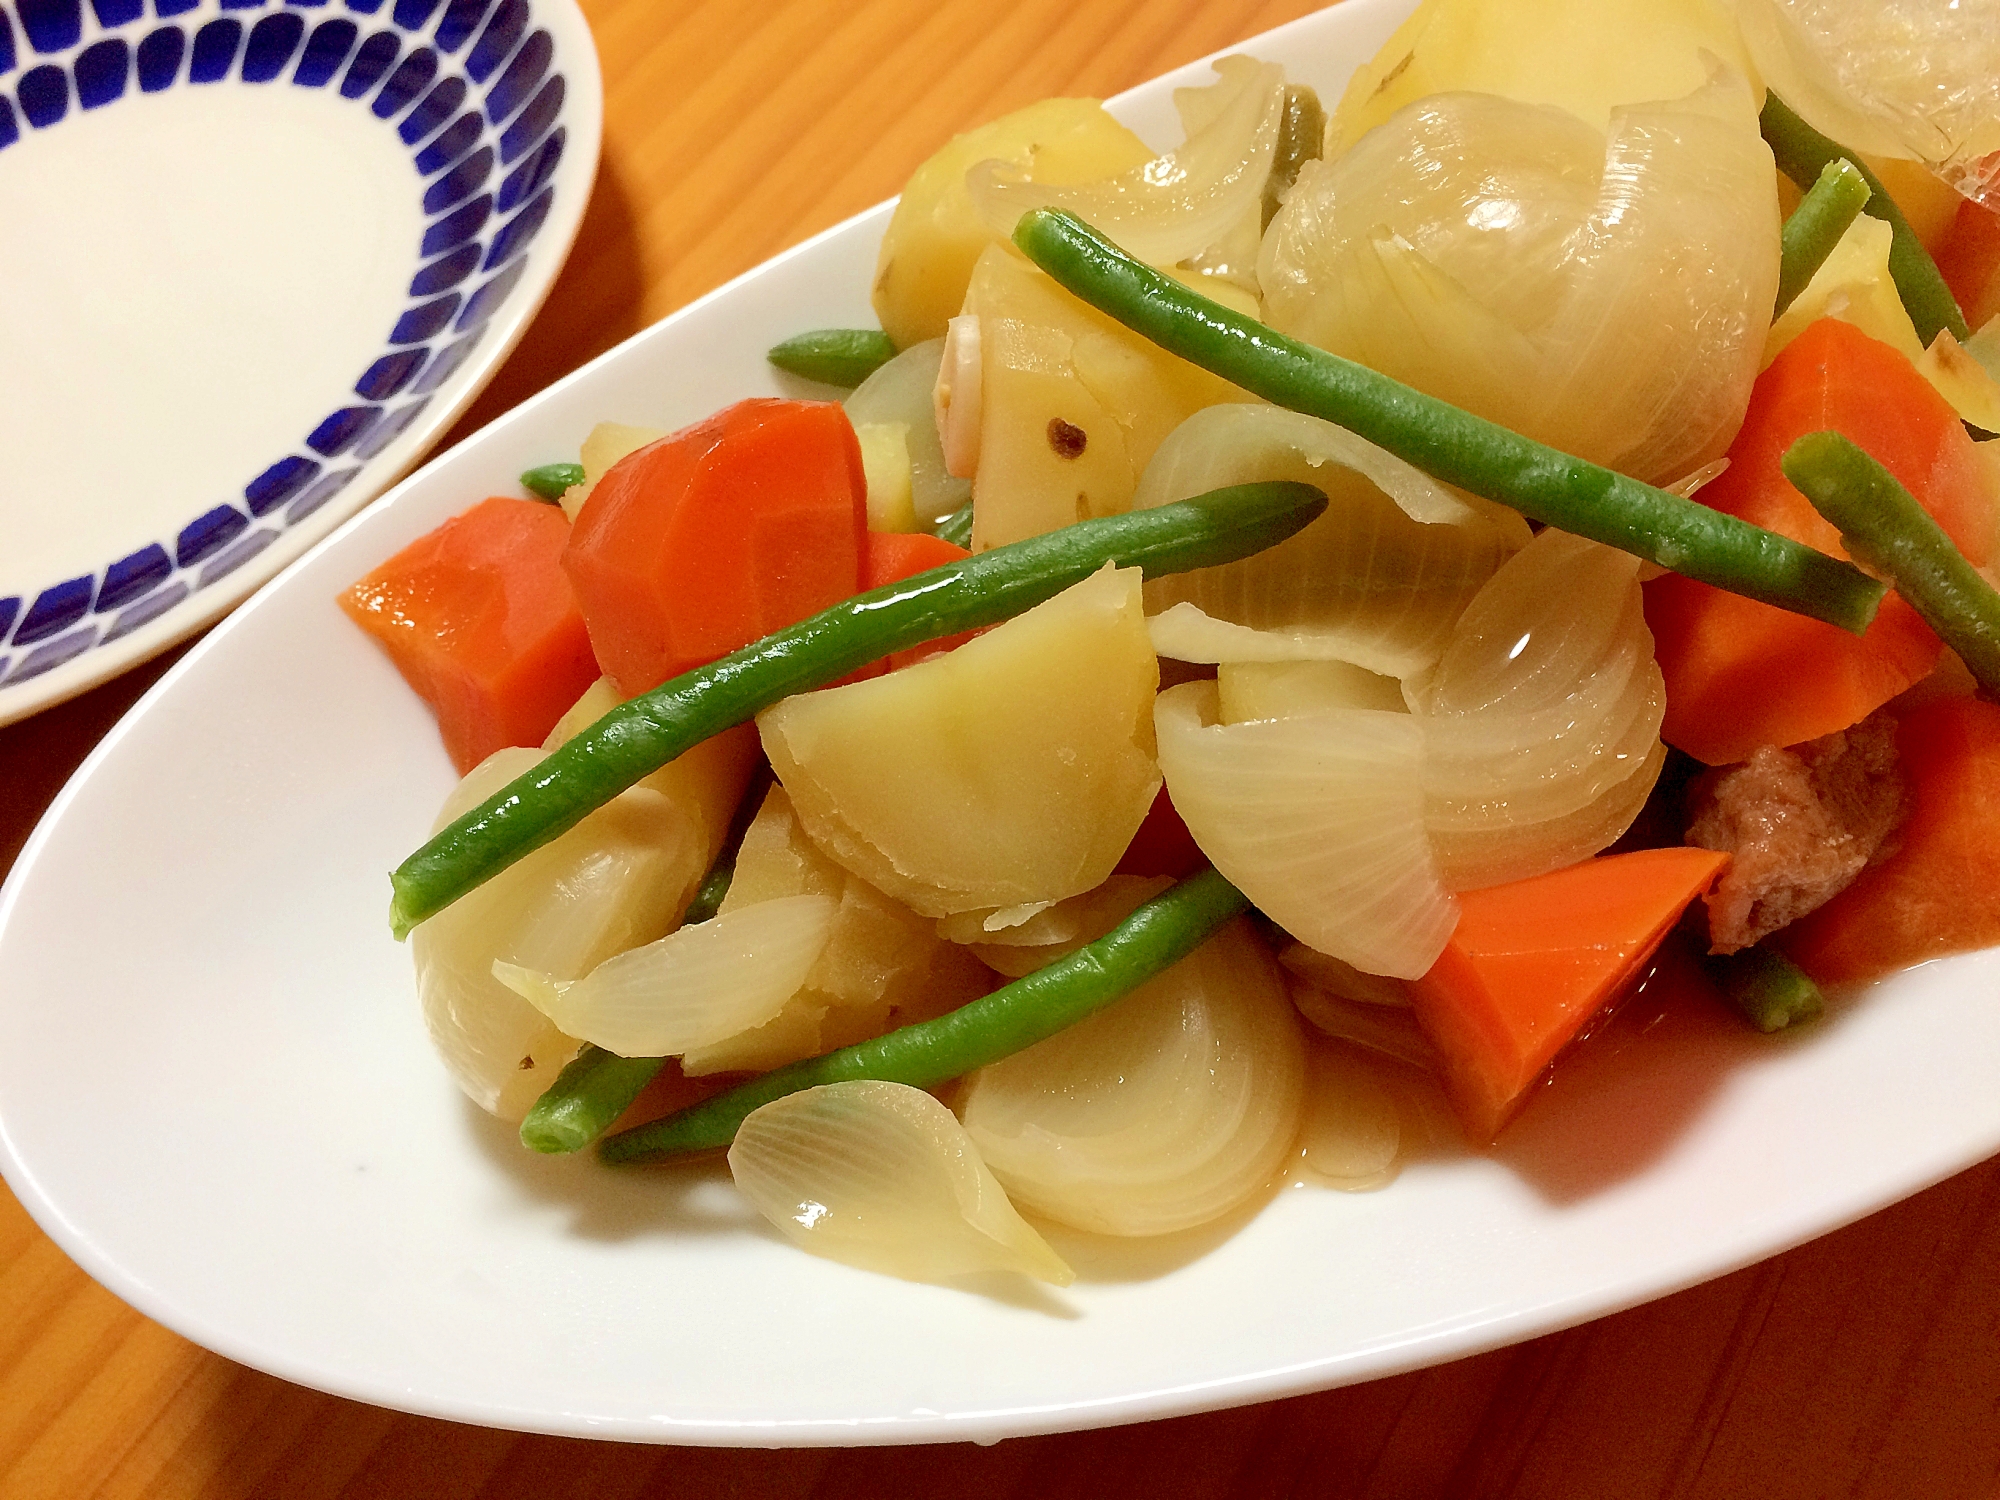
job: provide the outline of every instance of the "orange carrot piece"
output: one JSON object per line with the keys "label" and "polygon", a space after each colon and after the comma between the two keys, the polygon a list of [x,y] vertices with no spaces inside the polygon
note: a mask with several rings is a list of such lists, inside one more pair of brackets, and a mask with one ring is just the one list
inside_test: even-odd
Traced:
{"label": "orange carrot piece", "polygon": [[[1864,638],[1671,574],[1645,585],[1646,615],[1668,691],[1663,739],[1712,765],[1741,761],[1761,745],[1789,746],[1849,727],[1928,674],[1942,653],[1937,639],[1906,602],[1891,594]],[[1912,492],[1975,564],[1983,564],[1992,548],[1995,517],[1991,478],[1954,411],[1896,350],[1835,319],[1822,319],[1794,340],[1759,378],[1744,425],[1730,449],[1728,469],[1697,495],[1704,503],[1839,556],[1838,534],[1785,478],[1778,462],[1794,440],[1810,431],[1839,430],[1877,458]]]}
{"label": "orange carrot piece", "polygon": [[1477,1144],[1491,1143],[1524,1100],[1528,1091],[1587,1020],[1631,983],[1689,904],[1706,890],[1727,863],[1727,854],[1678,846],[1600,857],[1539,877],[1460,894],[1461,916],[1452,939],[1431,970],[1409,987],[1414,1014],[1443,1059],[1446,1089],[1468,1135]]}
{"label": "orange carrot piece", "polygon": [[[862,584],[864,590],[882,587],[947,564],[968,559],[972,553],[944,539],[928,533],[869,532],[865,538]],[[956,648],[980,632],[971,630],[890,654],[882,669],[892,671]],[[861,676],[876,675],[874,669],[865,669]]]}
{"label": "orange carrot piece", "polygon": [[407,682],[434,710],[450,758],[462,774],[502,747],[539,745],[560,717],[600,674],[577,602],[559,562],[571,528],[558,508],[517,498],[493,497],[480,503],[407,547],[344,592],[338,600],[344,611],[383,646]]}
{"label": "orange carrot piece", "polygon": [[2000,313],[2000,214],[1969,199],[1962,201],[1935,254],[1938,268],[1964,313],[1968,326],[1976,331]]}
{"label": "orange carrot piece", "polygon": [[1901,718],[1897,748],[1912,800],[1897,850],[1816,911],[1781,932],[1774,941],[1815,979],[1827,984],[1865,979],[1944,955],[2000,943],[2000,706],[1970,698],[1948,698],[1927,703]]}
{"label": "orange carrot piece", "polygon": [[858,442],[838,403],[750,399],[630,454],[600,478],[579,514],[564,559],[599,659],[628,698],[851,597],[859,588],[866,491]]}

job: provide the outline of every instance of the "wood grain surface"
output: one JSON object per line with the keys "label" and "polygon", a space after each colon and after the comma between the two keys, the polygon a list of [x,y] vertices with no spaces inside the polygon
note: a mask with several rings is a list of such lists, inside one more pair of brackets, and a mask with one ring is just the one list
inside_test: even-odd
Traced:
{"label": "wood grain surface", "polygon": [[[184,1500],[542,1500],[551,1497],[1177,1496],[1475,1497],[1981,1500],[2000,1495],[2000,1162],[1989,1162],[1886,1212],[1763,1265],[1581,1328],[1438,1369],[1306,1398],[1118,1430],[970,1446],[885,1450],[745,1452],[641,1447],[514,1435],[396,1414],[298,1388],[214,1356],[139,1316],[86,1278],[0,1193],[0,1500]],[[604,162],[573,258],[526,340],[448,440],[454,441],[597,353],[760,260],[884,197],[948,134],[1050,93],[1105,95],[1311,9],[1303,0],[796,0],[585,0],[607,76]],[[0,869],[5,869],[70,771],[166,663],[160,662],[0,734]]]}

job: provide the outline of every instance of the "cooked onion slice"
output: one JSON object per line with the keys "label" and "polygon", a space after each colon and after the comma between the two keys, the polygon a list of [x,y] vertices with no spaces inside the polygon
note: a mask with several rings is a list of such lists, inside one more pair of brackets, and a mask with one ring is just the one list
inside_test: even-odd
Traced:
{"label": "cooked onion slice", "polygon": [[1135,493],[1134,509],[1163,505],[1227,485],[1278,479],[1302,480],[1328,492],[1329,510],[1299,534],[1249,559],[1149,581],[1145,593],[1156,650],[1195,662],[1337,658],[1389,676],[1409,675],[1435,662],[1453,621],[1503,559],[1527,540],[1526,524],[1515,514],[1460,497],[1404,462],[1328,422],[1267,406],[1235,403],[1201,409],[1175,429],[1154,454]]}
{"label": "cooked onion slice", "polygon": [[1423,730],[1410,714],[1365,710],[1338,710],[1232,725],[1217,724],[1217,685],[1193,681],[1160,694],[1155,709],[1160,765],[1176,808],[1215,867],[1296,938],[1372,973],[1412,979],[1426,972],[1443,948],[1456,922],[1457,906],[1441,883],[1424,825]]}
{"label": "cooked onion slice", "polygon": [[1739,0],[1734,7],[1753,56],[1769,87],[1819,130],[1853,150],[1922,161],[1966,196],[2000,204],[2000,65],[2000,9],[1986,0]]}
{"label": "cooked onion slice", "polygon": [[971,1076],[961,1108],[966,1131],[1015,1200],[1046,1217],[1089,1230],[1120,1235],[1161,1234],[1209,1221],[1243,1202],[1267,1183],[1295,1139],[1303,1087],[1303,1041],[1273,959],[1241,919],[1223,929],[1189,957],[1092,1019]]}
{"label": "cooked onion slice", "polygon": [[[585,973],[620,949],[656,938],[676,919],[706,860],[705,840],[692,820],[657,790],[637,786],[417,927],[409,940],[424,1019],[434,1044],[460,1088],[479,1106],[507,1120],[519,1120],[575,1052],[578,1040],[493,977],[495,958],[568,979]],[[462,781],[439,814],[440,828],[539,761],[536,749],[508,749],[488,758]]]}
{"label": "cooked onion slice", "polygon": [[970,500],[970,486],[965,480],[952,478],[946,469],[936,409],[936,388],[940,379],[944,340],[932,339],[905,349],[866,378],[842,403],[853,425],[901,424],[907,427],[912,502],[917,518],[928,525],[954,513]]}
{"label": "cooked onion slice", "polygon": [[1562,111],[1482,94],[1439,94],[1406,106],[1330,163],[1309,163],[1265,237],[1258,266],[1270,322],[1280,328],[1564,450],[1651,481],[1671,480],[1726,449],[1746,406],[1775,289],[1779,220],[1771,155],[1758,134],[1756,98],[1740,76],[1724,73],[1684,99],[1615,110],[1608,136]]}
{"label": "cooked onion slice", "polygon": [[560,980],[518,964],[495,962],[494,973],[565,1032],[626,1057],[674,1056],[724,1039],[773,1019],[802,984],[825,946],[838,903],[823,895],[803,895],[758,903],[682,929],[655,942],[617,954],[575,981]]}
{"label": "cooked onion slice", "polygon": [[1425,818],[1447,886],[1470,889],[1553,870],[1594,854],[1615,840],[1638,814],[1665,758],[1659,739],[1665,691],[1641,608],[1634,557],[1551,529],[1506,563],[1463,615],[1434,674],[1410,690],[1425,740]]}
{"label": "cooked onion slice", "polygon": [[943,1280],[989,1271],[1013,1271],[1062,1286],[1074,1279],[1072,1271],[1019,1215],[951,1112],[922,1090],[896,1083],[866,1080],[819,1086],[775,1100],[745,1117],[727,1157],[737,1186],[773,1226],[800,1248],[861,1268],[915,1280]]}
{"label": "cooked onion slice", "polygon": [[1220,80],[1212,89],[1212,102],[1192,107],[1204,119],[1178,150],[1105,180],[1068,187],[1034,182],[1018,165],[999,161],[982,162],[967,172],[967,187],[983,218],[996,233],[1007,238],[1023,213],[1040,208],[1061,208],[1078,215],[1138,259],[1165,266],[1187,259],[1220,240],[1247,214],[1256,214],[1283,123],[1283,68],[1244,57],[1230,57],[1213,64]]}

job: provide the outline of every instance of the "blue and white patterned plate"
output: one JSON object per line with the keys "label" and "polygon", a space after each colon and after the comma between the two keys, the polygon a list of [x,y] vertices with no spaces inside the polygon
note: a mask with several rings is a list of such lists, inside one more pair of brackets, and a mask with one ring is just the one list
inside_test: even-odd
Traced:
{"label": "blue and white patterned plate", "polygon": [[212,621],[411,467],[490,376],[539,305],[574,236],[596,168],[602,88],[588,29],[573,0],[0,0],[0,724],[97,684]]}

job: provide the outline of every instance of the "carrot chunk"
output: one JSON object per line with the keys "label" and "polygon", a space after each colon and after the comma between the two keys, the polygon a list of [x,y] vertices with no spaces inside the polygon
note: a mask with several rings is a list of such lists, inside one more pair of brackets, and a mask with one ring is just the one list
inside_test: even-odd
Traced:
{"label": "carrot chunk", "polygon": [[1680,846],[1599,857],[1543,876],[1460,894],[1460,922],[1440,959],[1409,989],[1415,1016],[1440,1053],[1448,1093],[1470,1139],[1491,1143],[1556,1056],[1588,1019],[1632,981],[1689,904],[1704,892],[1727,863],[1728,855]]}
{"label": "carrot chunk", "polygon": [[1936,249],[1938,269],[1961,307],[1969,327],[1976,331],[2000,313],[2000,214],[1970,199],[1960,202],[1955,216]]}
{"label": "carrot chunk", "polygon": [[[1798,744],[1851,726],[1929,673],[1943,649],[1935,636],[1900,596],[1889,596],[1863,638],[1670,573],[1645,585],[1646,615],[1668,691],[1663,739],[1712,765],[1741,761],[1760,746]],[[1838,430],[1869,452],[1908,488],[1975,564],[1984,564],[1993,543],[1994,507],[1990,478],[1955,412],[1900,353],[1836,319],[1822,319],[1794,340],[1758,379],[1746,419],[1729,453],[1729,468],[1697,496],[1711,506],[1838,556],[1838,534],[1784,477],[1779,460],[1798,436],[1823,429]]]}
{"label": "carrot chunk", "polygon": [[627,697],[638,694],[829,607],[858,591],[865,524],[865,485],[858,442],[838,403],[759,399],[744,400],[627,456],[601,477],[579,514],[562,563],[574,585],[597,657]]}
{"label": "carrot chunk", "polygon": [[502,747],[536,745],[599,674],[581,614],[560,560],[571,529],[559,508],[516,498],[496,497],[485,500],[407,547],[339,596],[341,608],[384,647],[406,681],[434,710],[449,755],[462,774]]}
{"label": "carrot chunk", "polygon": [[[879,588],[971,556],[969,551],[930,533],[872,532],[866,534],[863,564],[863,589]],[[892,671],[953,649],[980,632],[970,630],[891,654],[879,668]],[[879,675],[876,667],[857,675]]]}
{"label": "carrot chunk", "polygon": [[1897,736],[1899,757],[1911,798],[1896,853],[1866,871],[1831,900],[1774,939],[1797,964],[1822,983],[1862,980],[1929,959],[2000,942],[2000,719],[2000,706],[1969,698],[1947,698],[1917,708],[1902,717]]}

